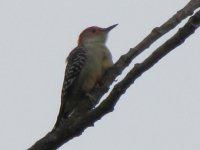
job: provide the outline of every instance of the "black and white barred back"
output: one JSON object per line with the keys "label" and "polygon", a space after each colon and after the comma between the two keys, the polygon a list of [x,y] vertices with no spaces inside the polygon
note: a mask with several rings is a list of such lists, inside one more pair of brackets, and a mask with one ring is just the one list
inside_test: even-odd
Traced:
{"label": "black and white barred back", "polygon": [[73,50],[72,51],[67,58],[67,65],[66,67],[64,80],[63,85],[62,92],[62,96],[66,95],[68,91],[68,88],[73,85],[74,82],[78,77],[85,63],[86,59],[86,50],[84,48],[80,47],[77,47]]}
{"label": "black and white barred back", "polygon": [[63,124],[63,122],[73,110],[73,102],[69,100],[68,94],[69,96],[72,88],[73,90],[73,85],[74,85],[77,78],[78,78],[81,71],[84,65],[87,58],[86,57],[86,50],[81,47],[76,47],[75,49],[71,51],[71,52],[67,58],[67,64],[65,72],[64,80],[62,89],[61,100],[61,104],[60,109],[54,129]]}

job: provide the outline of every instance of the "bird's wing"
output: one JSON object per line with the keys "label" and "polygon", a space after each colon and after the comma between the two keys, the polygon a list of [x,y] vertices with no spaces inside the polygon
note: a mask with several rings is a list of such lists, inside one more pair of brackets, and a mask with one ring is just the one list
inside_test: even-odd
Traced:
{"label": "bird's wing", "polygon": [[71,51],[71,52],[67,58],[67,65],[66,67],[64,79],[62,91],[62,95],[65,95],[68,90],[70,86],[72,86],[74,82],[78,77],[85,63],[86,59],[86,51],[85,49],[81,47],[78,47]]}
{"label": "bird's wing", "polygon": [[84,48],[80,47],[76,47],[75,49],[71,51],[71,52],[67,58],[67,64],[65,72],[64,80],[62,89],[61,100],[61,104],[60,109],[55,126],[53,127],[55,128],[59,126],[62,122],[63,118],[66,118],[71,112],[73,110],[72,105],[73,102],[70,102],[69,98],[71,93],[71,90],[73,87],[77,78],[78,78],[81,71],[85,63],[86,59],[86,51]]}

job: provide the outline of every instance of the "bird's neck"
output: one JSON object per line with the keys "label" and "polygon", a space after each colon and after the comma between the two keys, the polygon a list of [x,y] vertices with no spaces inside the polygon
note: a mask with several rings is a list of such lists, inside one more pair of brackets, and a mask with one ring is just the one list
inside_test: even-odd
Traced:
{"label": "bird's neck", "polygon": [[78,46],[83,47],[87,49],[89,48],[93,48],[106,47],[105,43],[99,42],[86,42],[82,43],[79,43]]}

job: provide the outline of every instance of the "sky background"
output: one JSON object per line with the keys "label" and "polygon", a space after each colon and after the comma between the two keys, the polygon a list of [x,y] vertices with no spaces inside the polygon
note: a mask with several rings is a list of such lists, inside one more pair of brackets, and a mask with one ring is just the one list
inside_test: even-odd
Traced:
{"label": "sky background", "polygon": [[[123,54],[140,42],[153,28],[162,24],[178,10],[182,8],[189,1],[185,0],[122,0],[115,1],[103,0],[99,1],[89,0],[80,1],[76,0],[0,0],[0,92],[0,117],[1,121],[0,126],[0,150],[25,150],[51,130],[55,122],[60,106],[60,97],[65,67],[65,60],[70,51],[76,46],[79,33],[87,27],[95,25],[102,27],[107,27],[116,23],[120,23],[117,27],[111,31],[107,44],[111,51],[115,61]],[[92,127],[86,129],[82,136],[75,138],[60,148],[59,150],[92,150],[112,149],[119,150],[125,149],[146,150],[200,150],[200,144],[200,71],[199,67],[200,61],[200,29],[186,41],[186,42],[168,55],[152,68],[141,76],[120,99],[113,112],[105,116]],[[169,37],[179,29],[177,28],[151,46],[148,50],[133,61],[132,66],[136,63],[140,62]],[[123,73],[124,75],[130,68]]]}

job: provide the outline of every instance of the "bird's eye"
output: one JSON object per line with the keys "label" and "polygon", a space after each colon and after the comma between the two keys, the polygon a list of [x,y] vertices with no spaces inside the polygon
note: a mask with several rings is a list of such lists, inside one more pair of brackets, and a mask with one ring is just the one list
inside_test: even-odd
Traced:
{"label": "bird's eye", "polygon": [[92,33],[96,33],[96,29],[92,29],[91,31]]}

